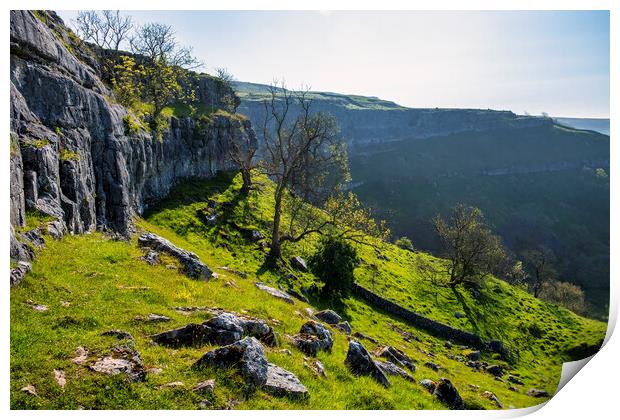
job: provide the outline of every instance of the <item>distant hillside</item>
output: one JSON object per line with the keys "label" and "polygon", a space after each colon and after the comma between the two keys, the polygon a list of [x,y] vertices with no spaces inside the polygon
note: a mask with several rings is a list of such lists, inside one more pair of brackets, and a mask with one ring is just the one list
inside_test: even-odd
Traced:
{"label": "distant hillside", "polygon": [[[609,285],[609,178],[609,137],[598,133],[591,120],[559,119],[560,125],[550,118],[520,116],[508,111],[461,109],[409,109],[381,99],[331,93],[312,92],[315,110],[330,112],[338,119],[343,138],[348,142],[353,181],[351,188],[389,222],[395,236],[408,235],[417,247],[435,252],[439,249],[429,220],[438,213],[445,213],[458,202],[480,207],[514,253],[540,243],[552,248],[560,259],[560,277],[584,287],[595,314],[606,317]],[[267,97],[267,86],[238,82],[235,88],[242,100],[239,112],[246,114],[257,126],[263,114],[261,101]],[[585,129],[574,129],[570,125],[580,125]]]}
{"label": "distant hillside", "polygon": [[610,135],[610,120],[603,118],[576,118],[554,117],[554,120],[563,125],[568,126],[573,128],[589,130],[596,131],[606,135]]}
{"label": "distant hillside", "polygon": [[[342,135],[349,145],[351,150],[357,150],[368,144],[382,143],[410,138],[419,139],[468,131],[481,131],[493,129],[521,128],[552,125],[552,119],[529,116],[519,116],[509,111],[470,109],[406,108],[391,102],[372,97],[320,92],[311,92],[314,110],[328,112],[336,117],[340,125]],[[262,103],[269,95],[266,85],[241,82],[236,82],[233,87],[242,101],[237,111],[248,116],[252,121],[259,122],[264,114]]]}

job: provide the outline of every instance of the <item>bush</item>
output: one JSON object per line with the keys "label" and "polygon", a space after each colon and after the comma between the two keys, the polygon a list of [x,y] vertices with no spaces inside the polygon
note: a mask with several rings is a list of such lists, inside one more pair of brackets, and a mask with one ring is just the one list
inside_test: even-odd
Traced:
{"label": "bush", "polygon": [[583,290],[578,286],[567,282],[555,281],[551,281],[544,284],[540,292],[539,298],[544,301],[562,306],[578,314],[583,314],[587,311],[587,307]]}
{"label": "bush", "polygon": [[401,237],[395,241],[395,245],[403,249],[411,251],[414,251],[414,247],[411,240],[404,236],[402,237]]}
{"label": "bush", "polygon": [[323,237],[320,241],[317,251],[308,261],[312,272],[324,282],[323,291],[328,294],[334,294],[340,292],[348,292],[351,288],[354,282],[353,270],[358,260],[355,248],[345,240],[335,237]]}

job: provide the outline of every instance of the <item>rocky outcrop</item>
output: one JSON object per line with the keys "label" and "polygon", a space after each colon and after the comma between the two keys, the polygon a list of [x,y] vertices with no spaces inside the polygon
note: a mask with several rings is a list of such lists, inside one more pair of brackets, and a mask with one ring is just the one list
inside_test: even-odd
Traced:
{"label": "rocky outcrop", "polygon": [[386,388],[391,385],[384,372],[378,363],[372,359],[368,351],[364,347],[363,345],[355,341],[350,341],[348,350],[345,361],[345,365],[350,369],[353,374],[360,375],[370,376],[375,380]]}
{"label": "rocky outcrop", "polygon": [[[214,273],[200,260],[197,255],[176,246],[166,239],[157,235],[150,233],[144,233],[137,239],[140,246],[149,248],[154,251],[163,252],[177,259],[183,267],[183,271],[190,277],[197,279],[209,279]],[[150,260],[154,260],[155,256],[151,256]],[[149,258],[149,254],[147,254],[147,263]]]}
{"label": "rocky outcrop", "polygon": [[[69,31],[53,12],[45,12],[45,23],[29,11],[11,11],[10,28],[10,65],[11,194],[10,198],[11,222],[14,226],[24,225],[26,209],[35,209],[62,222],[70,233],[81,233],[100,228],[127,235],[132,231],[132,215],[141,213],[150,205],[163,198],[179,180],[189,177],[210,177],[220,170],[233,168],[226,153],[232,139],[254,135],[249,120],[223,113],[198,121],[191,118],[172,118],[160,141],[147,129],[127,130],[128,110],[116,103],[112,94],[98,76],[97,60],[86,46],[72,43]],[[207,106],[218,105],[223,95],[234,95],[208,76],[195,75],[198,98]]]}

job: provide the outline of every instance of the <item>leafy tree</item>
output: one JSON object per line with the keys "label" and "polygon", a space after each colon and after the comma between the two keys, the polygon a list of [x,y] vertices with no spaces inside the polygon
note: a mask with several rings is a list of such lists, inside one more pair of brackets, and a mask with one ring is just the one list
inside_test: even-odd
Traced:
{"label": "leafy tree", "polygon": [[308,263],[313,273],[324,282],[323,292],[332,295],[339,292],[347,293],[351,288],[354,283],[354,269],[358,259],[356,250],[350,243],[341,238],[330,236],[321,237],[317,251],[310,257]]}
{"label": "leafy tree", "polygon": [[129,108],[133,106],[140,98],[142,94],[142,82],[145,76],[145,71],[144,66],[138,65],[133,57],[129,56],[122,56],[119,63],[115,67],[114,75],[112,82],[113,91],[118,102],[122,105]]}
{"label": "leafy tree", "polygon": [[498,236],[494,235],[488,226],[480,209],[459,204],[453,209],[450,219],[444,220],[439,214],[434,220],[434,226],[442,245],[443,251],[442,256],[447,260],[443,270],[447,278],[447,285],[453,289],[460,285],[466,285],[472,287],[478,287],[485,277],[493,272],[505,258],[505,252]]}
{"label": "leafy tree", "polygon": [[413,251],[414,247],[411,240],[405,236],[401,237],[395,241],[395,245],[401,248],[406,250]]}

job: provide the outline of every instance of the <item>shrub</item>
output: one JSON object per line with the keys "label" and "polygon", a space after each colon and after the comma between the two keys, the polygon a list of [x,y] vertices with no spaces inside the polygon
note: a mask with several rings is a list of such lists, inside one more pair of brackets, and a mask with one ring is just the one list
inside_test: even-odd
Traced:
{"label": "shrub", "polygon": [[411,251],[415,251],[411,240],[404,236],[402,237],[401,237],[395,241],[395,245],[403,249]]}
{"label": "shrub", "polygon": [[346,241],[340,238],[327,236],[321,238],[316,253],[309,260],[309,264],[312,272],[324,282],[323,291],[328,294],[334,294],[340,292],[348,292],[351,288],[354,282],[354,268],[358,260],[356,251],[354,247]]}
{"label": "shrub", "polygon": [[543,284],[539,297],[544,301],[562,306],[578,314],[586,313],[587,307],[583,290],[578,286],[567,282],[555,281],[551,281]]}

